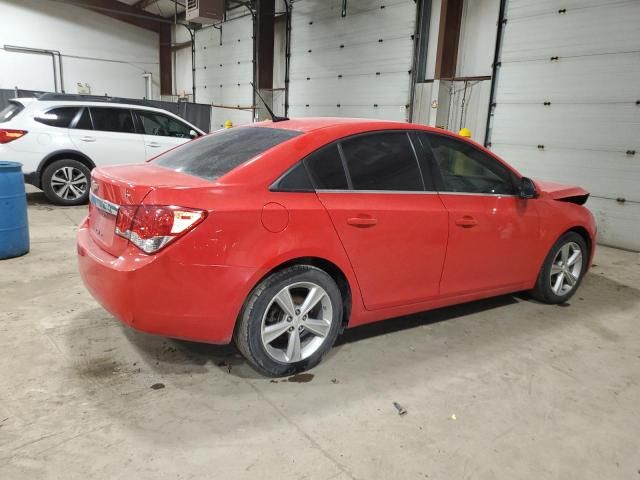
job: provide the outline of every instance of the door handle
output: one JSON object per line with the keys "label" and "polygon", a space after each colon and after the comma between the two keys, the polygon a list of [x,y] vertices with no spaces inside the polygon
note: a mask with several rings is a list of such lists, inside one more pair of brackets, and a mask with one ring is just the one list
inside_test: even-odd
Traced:
{"label": "door handle", "polygon": [[455,220],[456,225],[466,228],[474,227],[474,226],[478,225],[478,221],[474,218],[470,216],[465,216],[463,217]]}
{"label": "door handle", "polygon": [[148,143],[147,146],[155,148],[163,146],[161,144],[154,142],[150,142],[152,143]]}
{"label": "door handle", "polygon": [[353,217],[347,219],[347,224],[357,227],[362,228],[371,227],[377,225],[377,219],[373,218],[363,217]]}
{"label": "door handle", "polygon": [[80,136],[80,140],[86,142],[94,142],[96,141],[95,137],[86,136],[82,136],[81,138]]}

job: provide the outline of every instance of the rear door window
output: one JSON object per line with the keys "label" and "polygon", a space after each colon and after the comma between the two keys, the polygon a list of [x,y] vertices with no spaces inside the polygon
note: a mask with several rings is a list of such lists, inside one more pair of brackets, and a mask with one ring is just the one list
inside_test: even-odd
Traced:
{"label": "rear door window", "polygon": [[191,127],[186,124],[166,115],[160,114],[155,112],[143,111],[136,111],[144,134],[148,135],[172,137],[177,138],[190,138]]}
{"label": "rear door window", "polygon": [[308,175],[305,166],[302,162],[300,162],[282,176],[271,188],[272,191],[297,192],[313,192],[314,188]]}
{"label": "rear door window", "polygon": [[48,110],[48,111],[39,113],[34,116],[34,120],[40,123],[50,126],[61,128],[68,128],[78,112],[79,108],[77,107],[59,107]]}
{"label": "rear door window", "polygon": [[0,123],[4,123],[9,121],[12,119],[25,108],[23,105],[17,102],[10,102],[4,109],[0,110]]}
{"label": "rear door window", "polygon": [[90,114],[88,108],[84,108],[80,116],[75,125],[72,125],[72,128],[76,129],[85,130],[92,130],[93,128]]}
{"label": "rear door window", "polygon": [[423,191],[424,187],[420,170],[408,136],[406,132],[386,132],[380,133],[361,135],[342,141],[341,145],[350,179],[355,190],[410,191]]}
{"label": "rear door window", "polygon": [[316,189],[323,190],[345,190],[349,188],[347,179],[338,148],[336,144],[331,144],[309,155],[304,161],[312,178],[313,184]]}
{"label": "rear door window", "polygon": [[92,117],[94,130],[103,131],[125,133],[135,133],[133,118],[130,109],[120,108],[90,107],[91,117]]}
{"label": "rear door window", "polygon": [[254,157],[280,144],[301,134],[301,132],[277,128],[253,127],[236,127],[219,131],[215,133],[184,144],[161,155],[152,161],[155,165],[209,180],[214,180],[224,175]]}

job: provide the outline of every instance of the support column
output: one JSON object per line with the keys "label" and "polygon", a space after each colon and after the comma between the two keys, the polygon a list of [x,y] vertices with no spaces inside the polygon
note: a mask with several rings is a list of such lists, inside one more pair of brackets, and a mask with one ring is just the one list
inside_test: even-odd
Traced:
{"label": "support column", "polygon": [[[271,108],[273,101],[273,73],[274,51],[274,24],[275,0],[257,0],[256,5],[256,51],[255,55],[256,67],[256,86],[260,94]],[[260,99],[256,97],[258,119],[262,120],[269,117],[268,113]]]}

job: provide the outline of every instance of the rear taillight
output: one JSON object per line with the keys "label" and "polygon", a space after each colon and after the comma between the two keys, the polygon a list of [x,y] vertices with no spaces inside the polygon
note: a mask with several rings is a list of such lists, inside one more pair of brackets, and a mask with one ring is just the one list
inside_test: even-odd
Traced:
{"label": "rear taillight", "polygon": [[22,130],[4,129],[0,129],[0,144],[5,144],[20,138],[29,132]]}
{"label": "rear taillight", "polygon": [[117,215],[115,229],[116,234],[127,239],[136,246],[146,253],[155,253],[173,241],[179,238],[203,221],[206,216],[205,211],[175,206],[141,205],[131,205],[127,206],[120,206]]}

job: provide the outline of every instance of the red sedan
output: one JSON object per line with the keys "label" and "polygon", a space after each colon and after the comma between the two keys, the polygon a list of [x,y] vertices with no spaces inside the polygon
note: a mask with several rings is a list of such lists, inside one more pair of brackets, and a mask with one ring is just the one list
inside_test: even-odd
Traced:
{"label": "red sedan", "polygon": [[93,171],[89,215],[78,231],[79,270],[88,289],[108,311],[133,328],[158,335],[221,344],[233,340],[254,368],[267,375],[283,376],[315,366],[345,328],[430,309],[530,289],[536,298],[547,303],[563,303],[576,292],[594,253],[596,227],[592,215],[583,205],[589,194],[581,188],[529,180],[480,145],[441,130],[404,123],[347,119],[298,119],[228,129],[197,139],[141,165],[99,168]]}

